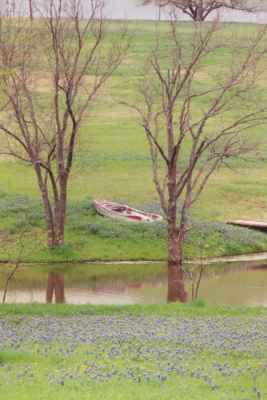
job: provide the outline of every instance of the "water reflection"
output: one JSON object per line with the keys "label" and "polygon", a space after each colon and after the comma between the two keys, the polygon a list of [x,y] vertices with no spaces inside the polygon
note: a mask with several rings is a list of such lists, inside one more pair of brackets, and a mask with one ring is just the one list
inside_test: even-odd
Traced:
{"label": "water reflection", "polygon": [[65,303],[65,297],[64,278],[64,274],[62,273],[50,272],[48,275],[47,283],[46,298],[46,302],[48,303],[52,303],[53,301],[53,296],[55,299],[55,303],[59,304],[61,303]]}
{"label": "water reflection", "polygon": [[185,303],[187,300],[187,294],[185,289],[185,285],[182,277],[176,267],[170,266],[168,268],[168,285],[167,302],[171,303],[180,301],[181,302]]}
{"label": "water reflection", "polygon": [[[36,302],[41,303],[48,302],[78,304],[159,304],[181,300],[177,293],[176,277],[170,273],[168,277],[166,266],[162,265],[70,265],[64,266],[52,267],[28,266],[21,266],[9,285],[6,303],[27,303]],[[219,263],[215,268],[208,266],[203,275],[199,289],[199,298],[204,299],[207,303],[216,305],[251,306],[263,305],[267,307],[267,268],[266,264],[247,263],[235,264],[231,266]],[[2,297],[6,279],[12,267],[0,266],[0,295]],[[192,280],[186,280],[186,290],[191,294]]]}

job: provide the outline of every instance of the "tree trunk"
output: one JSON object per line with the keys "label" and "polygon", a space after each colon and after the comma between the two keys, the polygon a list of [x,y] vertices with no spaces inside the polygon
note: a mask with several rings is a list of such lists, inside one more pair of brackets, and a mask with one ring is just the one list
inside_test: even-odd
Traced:
{"label": "tree trunk", "polygon": [[33,21],[33,7],[32,0],[28,0],[29,4],[29,12],[30,20]]}
{"label": "tree trunk", "polygon": [[174,302],[179,301],[183,303],[187,301],[187,293],[185,287],[183,269],[182,267],[183,263],[183,255],[182,251],[181,242],[179,238],[179,232],[177,232],[177,228],[174,226],[170,226],[168,234],[168,302]]}
{"label": "tree trunk", "polygon": [[57,245],[60,246],[64,245],[65,227],[66,214],[67,196],[67,178],[63,178],[60,183],[60,196],[57,207],[56,216],[56,225],[57,233],[56,231],[57,239]]}
{"label": "tree trunk", "polygon": [[67,194],[67,177],[61,179],[60,184],[60,195],[58,199],[57,196],[54,192],[53,204],[53,208],[51,205],[51,200],[49,197],[49,191],[47,186],[47,182],[43,180],[40,168],[37,163],[35,169],[36,173],[39,187],[42,195],[43,206],[44,210],[47,229],[47,242],[49,248],[55,248],[64,245],[65,219],[66,214]]}
{"label": "tree trunk", "polygon": [[55,229],[53,221],[52,221],[48,218],[46,218],[47,228],[47,243],[49,248],[53,248],[57,247],[57,241]]}
{"label": "tree trunk", "polygon": [[54,217],[49,200],[47,190],[43,189],[42,191],[42,195],[43,205],[45,213],[45,217],[47,228],[47,243],[49,248],[53,248],[57,246],[57,241],[56,228],[55,224]]}
{"label": "tree trunk", "polygon": [[[177,172],[176,171],[176,161],[174,160],[173,164],[169,166],[168,177],[168,214],[167,218],[168,224],[168,278],[169,282],[168,301],[173,302],[180,300],[182,302],[186,302],[187,298],[187,294],[185,289],[182,265],[183,261],[182,245],[184,237],[183,232],[179,232],[177,228],[177,218],[176,179]],[[170,154],[172,154],[171,149],[170,150]]]}
{"label": "tree trunk", "polygon": [[57,241],[55,221],[55,217],[50,203],[48,190],[47,186],[47,182],[43,179],[41,169],[39,163],[33,160],[34,168],[35,166],[35,171],[37,178],[38,185],[40,190],[42,199],[47,229],[47,243],[49,248],[52,248],[57,246]]}
{"label": "tree trunk", "polygon": [[66,184],[62,191],[60,198],[56,203],[53,211],[52,209],[48,195],[48,191],[45,187],[42,191],[43,206],[44,208],[47,228],[47,240],[49,248],[55,248],[64,245],[65,222],[67,197],[66,194]]}
{"label": "tree trunk", "polygon": [[204,11],[201,5],[197,6],[196,9],[195,14],[193,19],[197,22],[200,22],[204,20],[205,19],[204,16]]}

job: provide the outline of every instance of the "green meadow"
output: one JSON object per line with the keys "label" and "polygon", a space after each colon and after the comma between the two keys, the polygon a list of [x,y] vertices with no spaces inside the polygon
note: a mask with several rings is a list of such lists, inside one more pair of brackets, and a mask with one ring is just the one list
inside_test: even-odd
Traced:
{"label": "green meadow", "polygon": [[51,305],[8,305],[0,306],[0,328],[1,336],[0,359],[0,384],[1,396],[7,400],[24,399],[84,399],[137,400],[168,399],[173,400],[181,398],[186,400],[215,399],[241,400],[246,399],[266,399],[266,308],[242,308],[210,307],[200,302],[184,304],[174,304],[155,306],[91,306]]}
{"label": "green meadow", "polygon": [[[144,133],[134,112],[121,103],[126,102],[136,103],[140,101],[137,89],[143,78],[143,65],[154,45],[156,32],[160,35],[162,60],[168,64],[166,57],[169,49],[168,28],[167,23],[139,22],[126,22],[131,45],[128,54],[120,67],[102,90],[94,105],[90,108],[88,118],[84,121],[78,143],[74,166],[69,187],[69,206],[66,230],[66,245],[61,250],[51,251],[46,250],[46,236],[36,179],[31,168],[18,161],[2,156],[0,162],[0,260],[15,260],[19,252],[17,242],[22,230],[24,231],[22,259],[30,261],[85,260],[93,259],[102,260],[144,259],[163,260],[166,256],[165,233],[163,224],[157,224],[153,227],[144,225],[134,226],[105,220],[96,214],[92,205],[92,199],[105,199],[123,202],[149,210],[159,211],[158,198],[153,186],[149,152]],[[185,249],[186,257],[194,257],[236,254],[267,250],[267,237],[262,234],[229,227],[224,224],[228,219],[249,218],[262,219],[267,217],[267,125],[247,132],[248,140],[261,142],[256,154],[252,154],[234,162],[228,167],[224,167],[214,174],[207,188],[191,213],[191,227]],[[229,43],[234,43],[242,48],[248,41],[251,35],[256,35],[257,26],[246,24],[225,24],[216,35],[216,40],[226,43],[207,58],[197,78],[196,85],[204,88],[212,84],[230,68],[232,62],[237,63],[240,55],[229,48]],[[255,91],[256,95],[250,102],[267,102],[267,71],[263,71]],[[180,23],[181,38],[186,48],[193,26],[189,23]],[[121,22],[109,23],[112,32],[110,36],[113,40],[120,36]],[[47,79],[41,78],[39,90],[45,95],[49,89]],[[231,119],[237,114],[238,110],[233,109],[224,117]],[[217,124],[214,120],[214,125],[208,128],[212,130]]]}

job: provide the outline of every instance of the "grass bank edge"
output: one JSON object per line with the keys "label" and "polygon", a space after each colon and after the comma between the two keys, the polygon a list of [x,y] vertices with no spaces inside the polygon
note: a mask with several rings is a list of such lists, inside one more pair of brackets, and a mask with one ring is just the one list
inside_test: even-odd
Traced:
{"label": "grass bank edge", "polygon": [[42,304],[5,304],[0,305],[0,318],[15,316],[38,316],[42,317],[47,316],[58,316],[60,317],[81,316],[139,316],[186,317],[194,318],[197,317],[267,317],[267,308],[263,307],[239,307],[211,306],[207,305],[201,300],[185,304],[177,303],[173,304],[153,305],[125,305],[121,306],[111,305],[76,305],[64,304],[60,305]]}
{"label": "grass bank edge", "polygon": [[[5,243],[0,252],[0,264],[13,264],[18,262],[21,264],[30,264],[38,263],[42,264],[53,263],[97,263],[106,262],[110,263],[137,262],[165,262],[167,257],[166,244],[165,240],[151,238],[151,240],[139,238],[133,240],[129,239],[113,238],[102,238],[95,236],[89,236],[84,235],[80,235],[81,239],[86,242],[81,246],[75,244],[75,239],[59,249],[49,249],[43,246],[39,247],[31,237],[23,244],[27,250],[25,255],[18,257],[18,250],[15,246],[15,237],[12,242],[9,238],[9,245],[11,242],[11,248],[6,248]],[[207,260],[215,258],[221,258],[265,253],[267,250],[267,235],[262,233],[258,241],[253,240],[254,232],[246,233],[247,229],[244,229],[245,236],[247,236],[248,241],[243,242],[242,238],[235,238],[231,241],[221,234],[219,240],[216,233],[209,232],[202,245],[202,250],[200,250],[194,239],[196,235],[190,239],[190,243],[185,244],[185,261]],[[252,238],[252,242],[250,244],[250,237]]]}

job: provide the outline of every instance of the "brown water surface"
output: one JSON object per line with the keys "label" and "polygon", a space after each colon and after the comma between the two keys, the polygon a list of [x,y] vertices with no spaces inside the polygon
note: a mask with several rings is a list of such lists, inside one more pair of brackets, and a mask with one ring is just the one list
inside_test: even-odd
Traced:
{"label": "brown water surface", "polygon": [[[53,267],[35,266],[21,266],[8,285],[6,303],[13,303],[47,303],[94,304],[158,304],[167,302],[168,290],[172,282],[168,282],[166,266],[162,265],[90,265],[69,265]],[[254,262],[209,265],[205,268],[205,272],[200,285],[199,297],[210,304],[217,305],[246,306],[267,306],[267,262]],[[2,298],[6,280],[13,267],[0,266],[0,301]],[[187,287],[190,297],[192,282],[187,278]]]}

